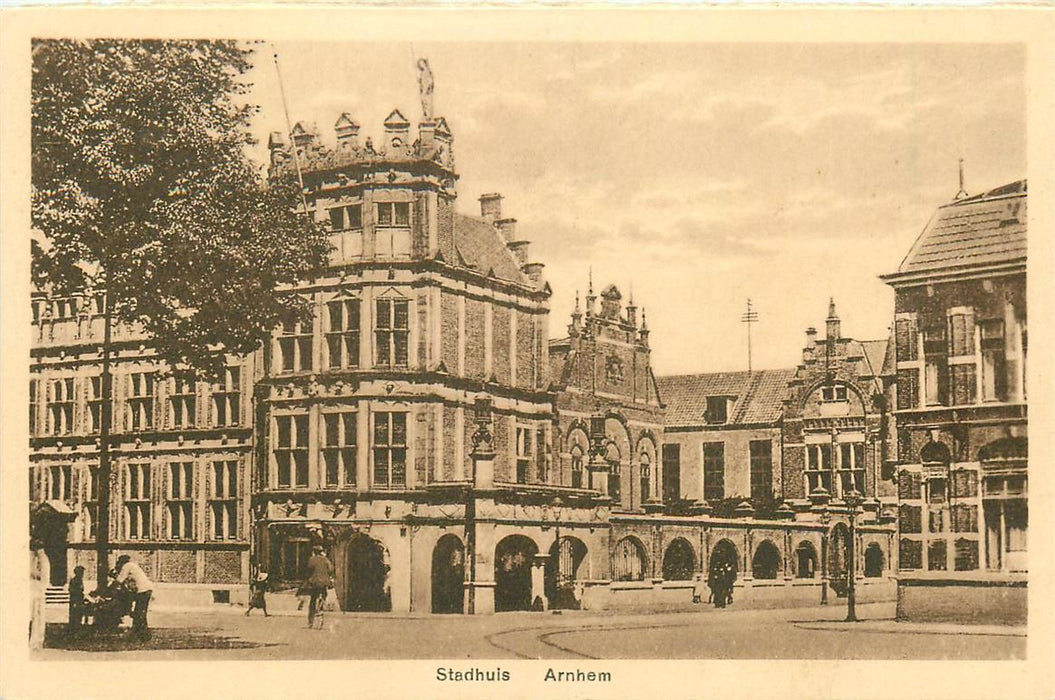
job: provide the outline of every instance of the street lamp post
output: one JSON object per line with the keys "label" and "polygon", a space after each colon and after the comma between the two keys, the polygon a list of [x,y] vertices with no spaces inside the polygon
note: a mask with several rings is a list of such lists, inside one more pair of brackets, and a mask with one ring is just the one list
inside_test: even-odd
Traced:
{"label": "street lamp post", "polygon": [[466,492],[465,515],[465,523],[466,551],[469,562],[468,588],[466,604],[466,613],[475,614],[477,572],[476,571],[476,490],[481,476],[478,472],[478,465],[480,461],[494,458],[493,447],[493,437],[491,432],[492,412],[492,399],[488,396],[483,395],[476,398],[474,405],[474,418],[477,426],[471,438],[472,444],[471,460],[472,464],[472,480]]}
{"label": "street lamp post", "polygon": [[849,511],[849,540],[847,548],[848,606],[846,622],[857,622],[855,606],[856,554],[856,521],[857,509],[863,504],[863,497],[861,493],[854,489],[844,496],[844,500]]}
{"label": "street lamp post", "polygon": [[822,581],[821,596],[821,605],[828,605],[828,571],[827,567],[828,555],[828,527],[831,520],[831,516],[826,505],[821,512],[820,517],[820,521],[823,527],[821,539],[821,577]]}

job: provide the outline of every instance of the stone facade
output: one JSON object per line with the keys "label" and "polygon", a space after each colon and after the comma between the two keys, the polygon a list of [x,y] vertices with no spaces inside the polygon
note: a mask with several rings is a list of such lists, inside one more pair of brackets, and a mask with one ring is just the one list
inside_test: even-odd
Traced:
{"label": "stone facade", "polygon": [[1027,341],[1025,248],[1026,234],[1026,182],[1022,181],[973,197],[956,200],[940,208],[897,272],[883,277],[895,289],[897,394],[897,475],[900,529],[899,614],[906,619],[1025,622],[1026,605],[1028,505],[1027,412],[1025,373]]}
{"label": "stone facade", "polygon": [[[115,557],[122,552],[132,554],[155,580],[223,588],[245,581],[249,570],[250,511],[249,506],[253,440],[250,407],[251,388],[258,368],[256,357],[229,357],[223,383],[182,382],[168,374],[138,328],[116,327],[113,332],[113,409],[110,532]],[[66,550],[50,552],[53,585],[64,585],[75,565],[83,565],[94,578],[96,554],[94,548],[101,407],[101,349],[104,301],[103,294],[56,298],[41,292],[33,294],[33,341],[30,366],[30,502],[60,502],[77,515],[68,528]]]}

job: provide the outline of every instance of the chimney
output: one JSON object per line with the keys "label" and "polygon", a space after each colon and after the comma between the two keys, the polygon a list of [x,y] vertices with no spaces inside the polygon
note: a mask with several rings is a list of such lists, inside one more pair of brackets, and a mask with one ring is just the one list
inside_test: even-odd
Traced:
{"label": "chimney", "polygon": [[503,218],[494,222],[498,228],[502,235],[504,240],[507,244],[515,241],[516,225],[517,220],[514,218]]}
{"label": "chimney", "polygon": [[506,246],[513,255],[519,265],[523,266],[527,264],[528,254],[528,250],[530,242],[526,240],[507,241]]}
{"label": "chimney", "polygon": [[811,326],[806,329],[806,342],[802,352],[802,360],[804,364],[812,360],[814,348],[816,344],[817,331],[816,328]]}
{"label": "chimney", "polygon": [[360,125],[356,122],[346,113],[342,113],[336,122],[334,128],[339,148],[358,148],[358,136]]}
{"label": "chimney", "polygon": [[406,148],[408,144],[410,124],[398,109],[394,109],[386,119],[383,124],[385,133],[385,147],[388,149],[400,150]]}
{"label": "chimney", "polygon": [[841,336],[841,325],[840,320],[836,312],[835,304],[833,298],[830,299],[829,312],[826,321],[826,337],[829,342],[833,342],[839,340]]}
{"label": "chimney", "polygon": [[626,308],[627,312],[627,321],[631,326],[636,327],[637,325],[637,307],[634,303],[632,293],[629,302]]}
{"label": "chimney", "polygon": [[493,223],[501,218],[501,206],[502,194],[494,193],[480,195],[479,199],[481,210],[481,217]]}
{"label": "chimney", "polygon": [[302,122],[298,122],[292,129],[292,138],[295,146],[300,149],[314,141],[317,130],[313,125],[306,125]]}
{"label": "chimney", "polygon": [[544,268],[544,264],[539,262],[524,263],[521,269],[524,274],[528,276],[535,285],[539,286],[542,280],[542,271]]}

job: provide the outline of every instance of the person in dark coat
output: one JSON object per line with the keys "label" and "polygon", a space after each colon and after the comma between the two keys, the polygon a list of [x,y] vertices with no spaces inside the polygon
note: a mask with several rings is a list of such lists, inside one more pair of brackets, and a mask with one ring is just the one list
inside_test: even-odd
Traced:
{"label": "person in dark coat", "polygon": [[327,558],[321,545],[314,545],[313,553],[308,562],[307,567],[308,574],[305,586],[310,595],[308,618],[308,627],[313,628],[317,616],[321,618],[321,614],[326,601],[328,589],[333,583],[333,566]]}
{"label": "person in dark coat", "polygon": [[70,580],[68,588],[69,594],[69,604],[68,627],[69,632],[74,633],[80,632],[86,616],[86,603],[83,574],[85,569],[82,565],[74,568],[74,577]]}
{"label": "person in dark coat", "polygon": [[262,570],[250,584],[250,599],[245,615],[249,616],[250,612],[255,608],[261,609],[266,617],[269,616],[266,605],[266,593],[268,585],[268,574]]}

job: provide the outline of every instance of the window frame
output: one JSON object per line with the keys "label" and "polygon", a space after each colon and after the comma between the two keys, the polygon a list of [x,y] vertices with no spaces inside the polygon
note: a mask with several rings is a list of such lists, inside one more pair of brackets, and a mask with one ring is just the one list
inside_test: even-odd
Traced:
{"label": "window frame", "polygon": [[[372,474],[372,487],[376,490],[395,490],[407,488],[408,473],[409,439],[408,431],[410,423],[408,410],[375,411],[372,416],[373,428],[371,432]],[[398,441],[396,428],[401,424],[402,441]],[[381,421],[384,421],[384,431],[380,429]],[[396,465],[401,465],[401,470],[397,469]],[[384,479],[378,479],[383,475]]]}

